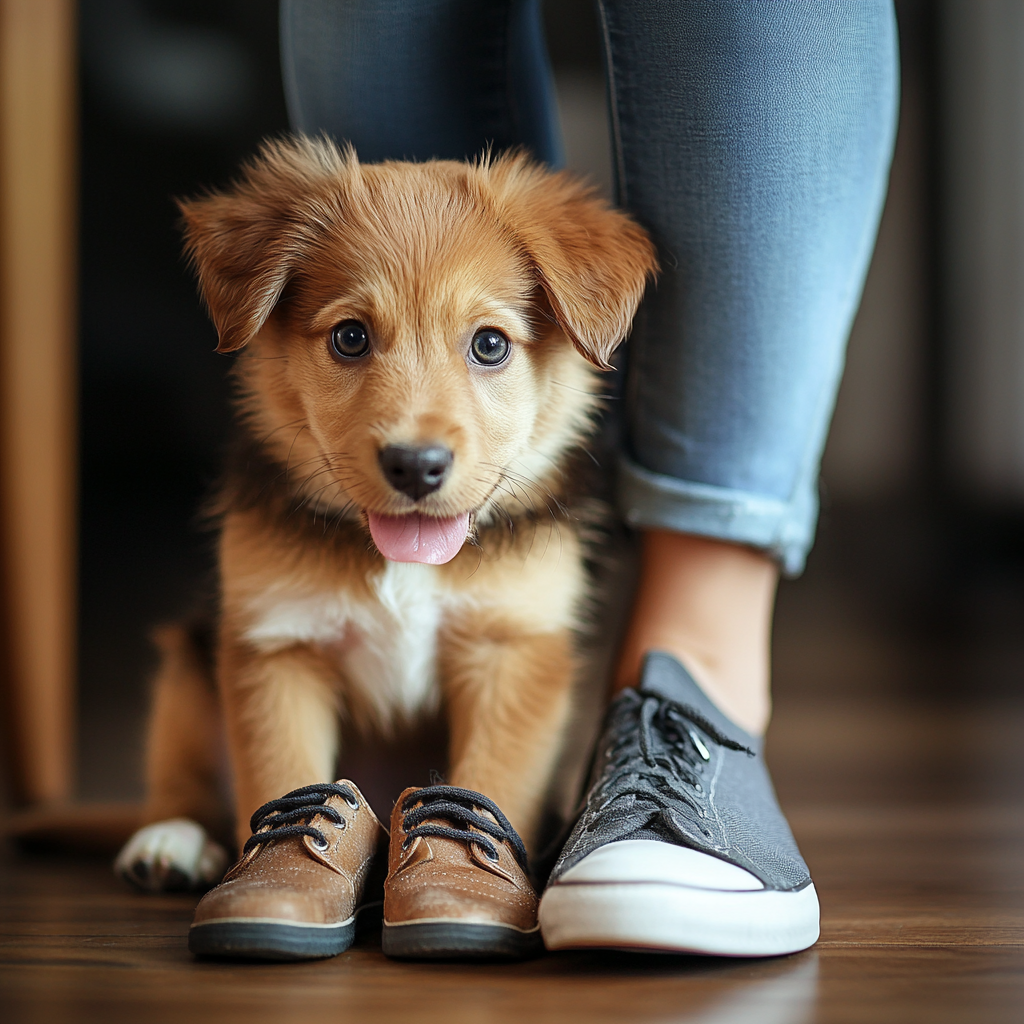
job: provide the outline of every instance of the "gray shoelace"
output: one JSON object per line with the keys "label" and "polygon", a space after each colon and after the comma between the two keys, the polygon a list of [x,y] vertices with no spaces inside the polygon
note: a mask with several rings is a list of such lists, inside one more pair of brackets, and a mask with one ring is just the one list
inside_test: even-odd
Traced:
{"label": "gray shoelace", "polygon": [[[712,743],[753,756],[754,751],[722,734],[712,723],[693,709],[654,695],[628,690],[618,699],[610,711],[609,724],[613,739],[606,749],[605,764],[596,766],[600,779],[590,793],[587,810],[590,815],[601,814],[620,801],[629,800],[649,808],[648,822],[656,818],[674,833],[678,833],[678,826],[668,811],[688,807],[703,835],[711,836],[705,825],[707,792],[702,780],[705,766],[712,757],[700,732]],[[633,816],[638,812],[635,805],[622,809]]]}

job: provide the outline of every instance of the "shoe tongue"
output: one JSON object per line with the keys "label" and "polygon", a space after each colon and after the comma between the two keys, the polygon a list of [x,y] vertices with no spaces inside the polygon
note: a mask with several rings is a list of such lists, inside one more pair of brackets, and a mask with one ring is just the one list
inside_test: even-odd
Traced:
{"label": "shoe tongue", "polygon": [[446,563],[453,559],[462,547],[468,534],[469,522],[468,512],[454,517],[440,518],[414,513],[403,516],[385,516],[369,512],[368,519],[371,536],[380,553],[388,560],[398,562],[411,562],[437,565]]}
{"label": "shoe tongue", "polygon": [[752,736],[728,719],[706,695],[683,665],[674,657],[664,652],[652,651],[646,656],[641,672],[641,678],[637,689],[641,694],[655,696],[694,710],[713,725],[725,736],[755,750],[760,750],[761,738]]}

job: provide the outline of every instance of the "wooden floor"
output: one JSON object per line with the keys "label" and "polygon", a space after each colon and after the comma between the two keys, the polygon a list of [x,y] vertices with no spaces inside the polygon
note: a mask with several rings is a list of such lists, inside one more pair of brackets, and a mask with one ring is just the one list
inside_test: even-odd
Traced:
{"label": "wooden floor", "polygon": [[113,879],[106,864],[36,860],[5,864],[0,901],[0,1017],[9,1024],[25,1022],[205,1021],[272,1022],[310,1019],[439,1022],[671,1021],[766,1024],[820,1021],[1021,1022],[1024,1018],[1024,819],[1018,807],[927,808],[909,807],[828,809],[801,808],[792,816],[822,893],[822,941],[808,953],[776,960],[737,961],[661,956],[560,954],[515,966],[406,965],[386,961],[371,937],[335,960],[299,965],[224,965],[193,962],[184,945],[194,901],[187,897],[147,897],[130,892]]}
{"label": "wooden floor", "polygon": [[[912,706],[890,706],[868,716],[842,707],[801,717],[780,712],[773,739],[781,791],[803,777],[806,792],[845,774],[847,793],[838,799],[783,799],[822,896],[822,938],[812,951],[778,960],[738,961],[668,956],[558,954],[514,966],[409,965],[386,961],[373,935],[337,959],[298,966],[196,963],[187,952],[185,939],[195,899],[138,895],[113,878],[107,862],[10,856],[0,867],[0,1018],[5,1024],[142,1021],[290,1022],[309,1019],[534,1024],[567,1020],[598,1021],[789,1024],[817,1021],[1024,1022],[1024,803],[985,796],[983,742],[1024,735],[1024,719],[1018,711],[929,715]],[[946,760],[973,794],[951,784],[949,799],[913,793],[908,768],[920,773],[929,756]],[[857,759],[875,766],[860,785],[876,792],[871,800],[849,788]],[[880,781],[903,778],[895,800],[882,799]],[[822,768],[817,774],[801,770],[800,761],[815,757]]]}
{"label": "wooden floor", "polygon": [[557,954],[517,966],[400,964],[385,960],[372,936],[334,960],[296,965],[196,963],[185,949],[194,898],[150,897],[133,892],[113,877],[107,861],[0,855],[0,1023],[64,1024],[202,1021],[288,1024],[315,1020],[480,1024],[613,1021],[704,1024],[808,1024],[818,1022],[918,1022],[922,1024],[1024,1022],[1024,703],[1024,637],[1016,626],[996,642],[956,647],[935,636],[917,640],[860,622],[845,594],[811,586],[813,579],[784,592],[775,644],[776,710],[767,750],[779,793],[814,877],[822,904],[822,939],[812,950],[790,958],[751,961],[669,956]]}

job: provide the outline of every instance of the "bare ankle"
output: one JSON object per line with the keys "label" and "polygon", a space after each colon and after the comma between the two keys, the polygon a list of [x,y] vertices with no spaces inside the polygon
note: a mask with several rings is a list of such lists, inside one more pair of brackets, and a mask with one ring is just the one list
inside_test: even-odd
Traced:
{"label": "bare ankle", "polygon": [[644,654],[657,649],[678,657],[720,710],[750,733],[762,734],[770,717],[770,631],[778,571],[770,557],[743,546],[684,534],[651,530],[644,534],[641,574],[616,679],[616,690],[636,684]]}

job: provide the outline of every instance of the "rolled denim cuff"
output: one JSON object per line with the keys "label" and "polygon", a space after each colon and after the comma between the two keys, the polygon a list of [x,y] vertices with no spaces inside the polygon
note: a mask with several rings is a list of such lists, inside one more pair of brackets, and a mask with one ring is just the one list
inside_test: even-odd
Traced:
{"label": "rolled denim cuff", "polygon": [[621,458],[618,473],[618,503],[625,521],[634,528],[664,529],[748,545],[763,550],[778,561],[785,575],[796,576],[802,571],[814,536],[818,510],[816,483],[804,484],[790,501],[712,485],[689,482],[647,470],[627,458]]}

